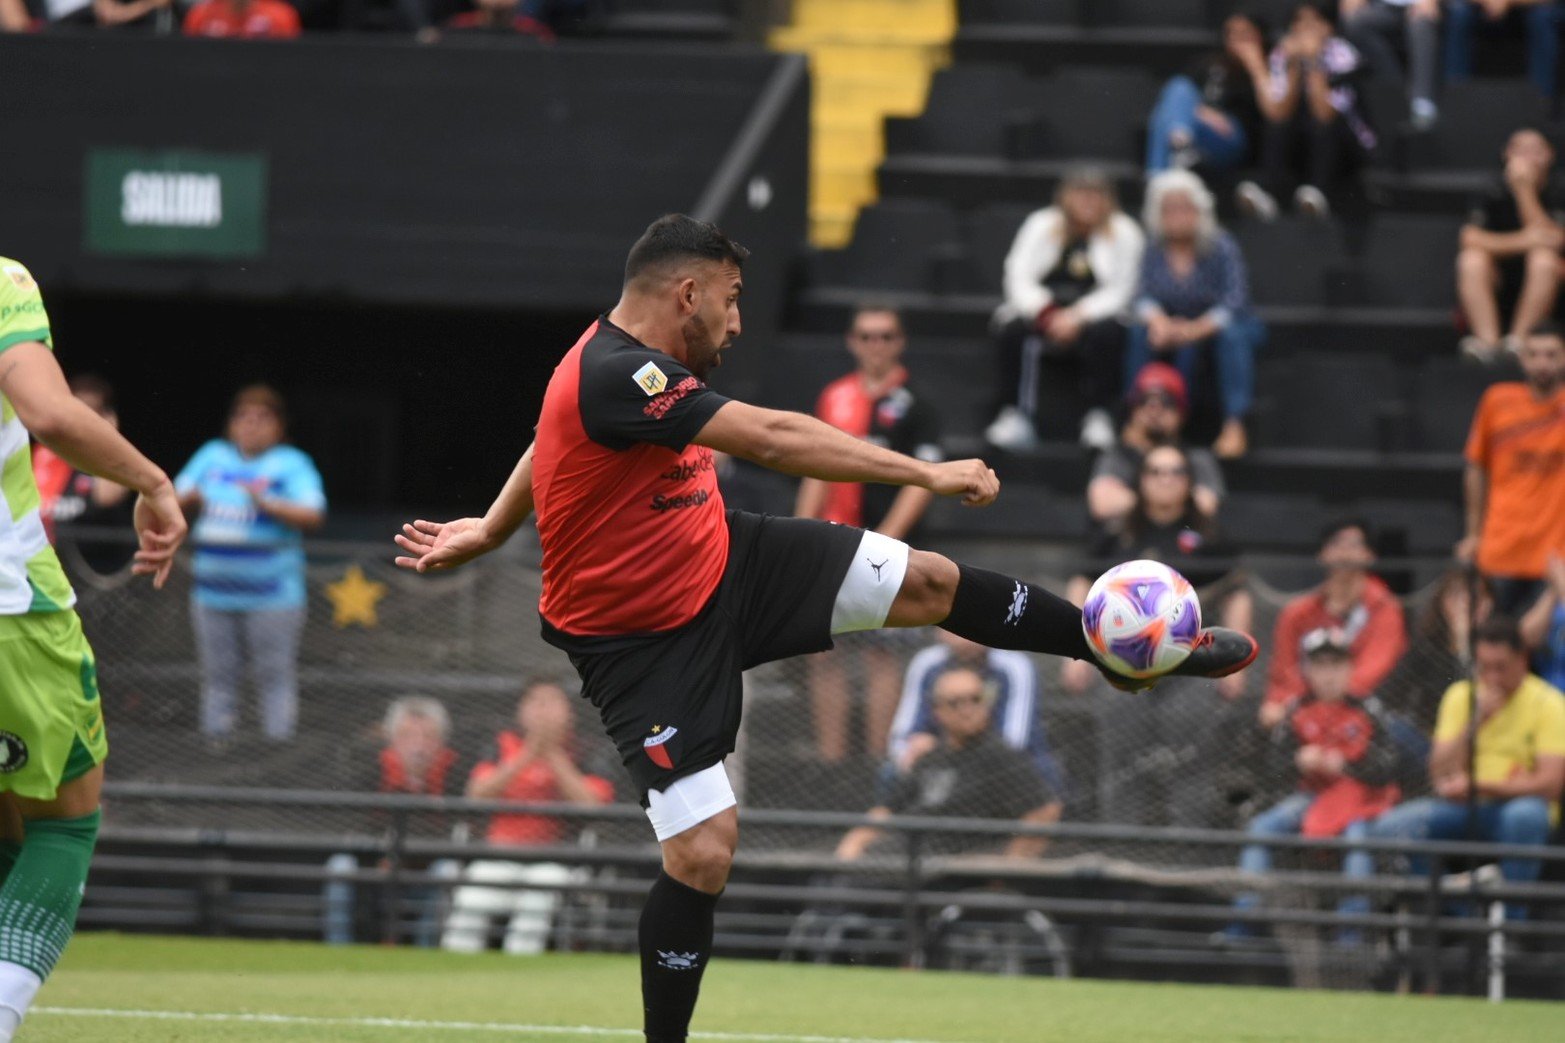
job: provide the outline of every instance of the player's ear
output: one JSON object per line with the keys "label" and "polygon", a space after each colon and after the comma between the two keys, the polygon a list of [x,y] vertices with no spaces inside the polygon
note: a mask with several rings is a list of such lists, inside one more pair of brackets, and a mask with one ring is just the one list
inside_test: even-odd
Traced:
{"label": "player's ear", "polygon": [[695,313],[698,309],[699,291],[698,280],[693,277],[685,277],[677,283],[676,295],[681,314],[687,316]]}

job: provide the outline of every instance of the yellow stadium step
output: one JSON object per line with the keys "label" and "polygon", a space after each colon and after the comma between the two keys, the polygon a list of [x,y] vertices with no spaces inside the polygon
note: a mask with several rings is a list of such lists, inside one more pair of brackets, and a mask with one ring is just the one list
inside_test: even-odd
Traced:
{"label": "yellow stadium step", "polygon": [[797,27],[839,32],[863,30],[874,30],[923,33],[927,39],[950,39],[956,28],[955,4],[950,0],[795,0],[793,24]]}

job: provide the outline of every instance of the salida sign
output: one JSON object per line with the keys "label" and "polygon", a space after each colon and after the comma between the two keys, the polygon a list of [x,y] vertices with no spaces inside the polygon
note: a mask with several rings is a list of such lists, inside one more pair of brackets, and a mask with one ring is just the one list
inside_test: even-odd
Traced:
{"label": "salida sign", "polygon": [[124,256],[163,257],[254,257],[263,253],[265,245],[266,158],[259,154],[174,150],[160,151],[97,149],[88,152],[85,176],[85,248],[91,252]]}

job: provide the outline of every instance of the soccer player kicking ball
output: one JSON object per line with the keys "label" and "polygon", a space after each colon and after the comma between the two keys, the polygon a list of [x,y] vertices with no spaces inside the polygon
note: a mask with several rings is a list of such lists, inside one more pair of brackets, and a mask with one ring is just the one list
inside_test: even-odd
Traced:
{"label": "soccer player kicking ball", "polygon": [[53,355],[49,322],[37,287],[25,266],[0,256],[0,456],[5,461],[0,484],[0,700],[0,992],[0,1043],[10,1040],[71,937],[99,826],[99,803],[107,746],[93,656],[73,607],[75,597],[44,531],[30,455],[29,434],[79,469],[138,491],[133,520],[140,540],[132,571],[150,576],[161,589],[187,526],[168,477],[100,416],[73,396]]}
{"label": "soccer player kicking ball", "polygon": [[[763,409],[725,398],[704,383],[740,331],[741,268],[748,253],[711,224],[674,214],[655,221],[629,252],[621,301],[594,323],[558,365],[548,385],[534,441],[484,517],[404,525],[397,564],[420,571],[454,567],[501,545],[536,508],[543,553],[542,629],[545,639],[568,653],[637,787],[662,849],[663,870],[649,893],[639,926],[646,1037],[650,1043],[684,1041],[712,944],[714,907],[727,879],[738,836],[737,804],[722,762],[733,751],[740,721],[741,671],[768,661],[829,649],[834,635],[865,629],[935,625],[988,646],[1090,659],[1078,608],[1032,584],[956,563],[873,532],[823,522],[725,511],[715,476],[713,451],[726,452],[788,474],[832,481],[915,485],[978,507],[992,503],[1000,487],[994,472],[978,459],[932,464],[864,442],[804,414]],[[1217,678],[1246,667],[1258,650],[1249,635],[1213,627],[1176,673]]]}

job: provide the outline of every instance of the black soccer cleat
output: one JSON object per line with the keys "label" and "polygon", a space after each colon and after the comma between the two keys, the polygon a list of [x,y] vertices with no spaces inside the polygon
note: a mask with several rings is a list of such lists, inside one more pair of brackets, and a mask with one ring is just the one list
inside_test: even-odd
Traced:
{"label": "black soccer cleat", "polygon": [[1164,676],[1202,677],[1216,679],[1238,672],[1253,663],[1259,652],[1259,646],[1253,637],[1240,631],[1224,627],[1209,627],[1202,630],[1189,656],[1167,674],[1145,679],[1124,677],[1099,665],[1100,671],[1111,685],[1125,691],[1137,691],[1149,688]]}

